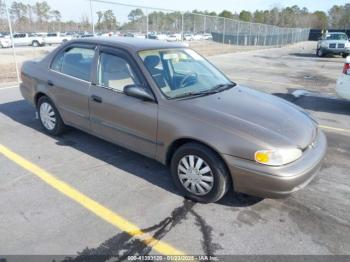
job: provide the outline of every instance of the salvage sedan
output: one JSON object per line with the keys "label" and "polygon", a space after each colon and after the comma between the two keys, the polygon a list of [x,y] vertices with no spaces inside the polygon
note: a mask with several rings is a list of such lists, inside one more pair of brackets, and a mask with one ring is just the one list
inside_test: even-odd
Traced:
{"label": "salvage sedan", "polygon": [[195,52],[179,43],[170,43],[154,40],[123,38],[92,38],[68,41],[40,61],[28,61],[23,64],[21,91],[26,100],[36,107],[42,127],[48,134],[56,136],[62,133],[66,126],[72,126],[159,161],[169,167],[174,181],[183,195],[196,201],[205,202],[214,202],[223,197],[231,186],[235,191],[257,196],[275,198],[287,196],[308,184],[316,174],[327,148],[326,138],[314,120],[302,109],[282,99],[235,84],[209,62]]}

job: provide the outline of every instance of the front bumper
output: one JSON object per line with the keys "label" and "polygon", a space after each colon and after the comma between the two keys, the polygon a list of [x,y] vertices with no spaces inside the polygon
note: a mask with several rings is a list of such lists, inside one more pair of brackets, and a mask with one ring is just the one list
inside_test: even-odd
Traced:
{"label": "front bumper", "polygon": [[306,186],[314,177],[319,169],[327,149],[327,141],[325,136],[321,130],[319,130],[313,146],[309,146],[303,153],[303,156],[299,159],[290,164],[278,167],[265,166],[254,162],[227,155],[222,155],[230,171],[233,181],[235,191],[265,198],[283,198],[293,193]]}
{"label": "front bumper", "polygon": [[322,49],[324,53],[342,54],[350,54],[350,48],[347,47],[343,48],[330,48],[326,47],[326,48],[321,47],[321,49]]}

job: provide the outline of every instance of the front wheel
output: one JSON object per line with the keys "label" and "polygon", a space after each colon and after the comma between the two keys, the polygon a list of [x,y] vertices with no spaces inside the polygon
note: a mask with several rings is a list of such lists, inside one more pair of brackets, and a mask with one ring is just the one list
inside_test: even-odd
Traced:
{"label": "front wheel", "polygon": [[318,49],[317,50],[316,55],[319,57],[323,57],[325,55],[322,49],[320,48]]}
{"label": "front wheel", "polygon": [[196,143],[189,143],[180,147],[174,154],[171,161],[171,173],[175,183],[183,195],[195,201],[206,203],[215,202],[222,198],[228,190],[229,183],[230,181],[229,174],[225,165],[221,158],[211,149],[203,145]]}
{"label": "front wheel", "polygon": [[346,53],[343,53],[342,56],[344,58],[348,58],[346,57],[350,54]]}
{"label": "front wheel", "polygon": [[56,136],[60,135],[64,130],[65,129],[65,125],[62,120],[55,106],[51,100],[48,97],[44,96],[39,99],[37,106],[37,109],[40,121],[44,129],[49,135]]}

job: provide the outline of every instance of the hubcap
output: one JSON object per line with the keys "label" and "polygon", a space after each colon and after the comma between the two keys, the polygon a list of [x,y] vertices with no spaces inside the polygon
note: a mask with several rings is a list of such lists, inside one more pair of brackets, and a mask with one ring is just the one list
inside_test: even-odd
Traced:
{"label": "hubcap", "polygon": [[51,131],[52,130],[55,128],[56,122],[56,118],[54,110],[50,104],[45,102],[41,104],[39,112],[41,121],[45,128]]}
{"label": "hubcap", "polygon": [[212,171],[210,167],[204,160],[197,156],[193,155],[186,155],[179,161],[178,166],[178,175],[179,179],[186,190],[196,195],[205,195],[209,193],[212,189],[214,184],[214,177]]}

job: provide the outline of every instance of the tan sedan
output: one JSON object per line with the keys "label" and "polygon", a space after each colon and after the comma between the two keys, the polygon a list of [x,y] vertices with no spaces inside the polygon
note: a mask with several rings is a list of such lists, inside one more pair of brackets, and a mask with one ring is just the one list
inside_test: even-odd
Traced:
{"label": "tan sedan", "polygon": [[27,61],[22,68],[22,83],[20,87],[23,96],[36,107],[44,130],[51,135],[60,135],[67,124],[157,160],[169,167],[176,184],[184,195],[197,201],[206,202],[218,201],[232,185],[236,191],[262,197],[284,197],[305,186],[315,175],[325,154],[327,146],[326,138],[314,120],[304,111],[298,107],[276,97],[237,85],[200,55],[178,43],[170,43],[154,40],[123,38],[90,38],[70,41],[62,45],[40,61]]}

